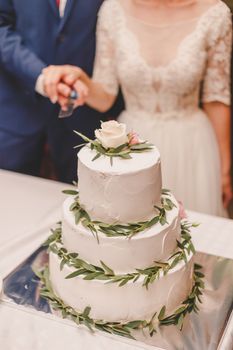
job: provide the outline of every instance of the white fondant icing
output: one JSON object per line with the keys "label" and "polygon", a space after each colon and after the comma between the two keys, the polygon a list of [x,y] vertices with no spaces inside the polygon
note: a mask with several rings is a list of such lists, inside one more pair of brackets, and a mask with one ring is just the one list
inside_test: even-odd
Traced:
{"label": "white fondant icing", "polygon": [[[162,276],[152,284],[150,284],[148,290],[142,286],[143,277],[133,284],[132,280],[122,287],[120,287],[116,284],[106,284],[106,281],[93,280],[89,281],[83,280],[81,276],[71,279],[64,278],[75,270],[67,265],[60,272],[60,259],[54,253],[50,253],[50,279],[52,283],[55,294],[62,299],[64,303],[72,307],[78,311],[83,311],[87,306],[91,306],[91,311],[90,316],[95,319],[102,319],[109,322],[122,321],[126,322],[141,319],[150,319],[155,311],[159,311],[166,304],[167,315],[171,313],[187,298],[192,286],[191,270],[193,265],[191,255],[187,266],[184,262],[180,262],[173,270],[170,270],[166,276]],[[170,292],[172,287],[172,295]]]}
{"label": "white fondant icing", "polygon": [[106,156],[102,156],[93,162],[92,160],[97,153],[86,146],[82,148],[78,155],[78,166],[79,192],[80,202],[86,210],[93,220],[97,220],[108,223],[119,222],[123,223],[128,222],[136,222],[148,219],[153,215],[154,205],[160,205],[161,191],[162,184],[161,173],[160,154],[156,148],[146,152],[131,154],[132,159],[122,159],[116,156],[113,160],[113,166],[110,162],[110,158]]}
{"label": "white fondant icing", "polygon": [[176,240],[180,238],[180,220],[178,214],[178,204],[172,195],[171,200],[177,205],[171,211],[167,211],[167,218],[168,224],[161,226],[159,223],[147,230],[143,231],[129,239],[122,237],[107,237],[103,234],[99,232],[99,244],[92,233],[81,224],[75,225],[74,214],[69,210],[74,198],[67,198],[63,206],[62,237],[63,243],[66,249],[70,252],[78,252],[84,260],[97,266],[101,266],[100,260],[104,261],[111,268],[118,273],[126,273],[135,271],[135,268],[146,268],[153,265],[154,261],[165,261],[174,251],[177,246]]}

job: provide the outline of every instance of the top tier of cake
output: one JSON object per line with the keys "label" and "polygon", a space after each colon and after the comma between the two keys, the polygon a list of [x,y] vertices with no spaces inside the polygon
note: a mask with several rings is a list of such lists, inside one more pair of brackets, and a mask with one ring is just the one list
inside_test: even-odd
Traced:
{"label": "top tier of cake", "polygon": [[147,220],[154,216],[154,205],[161,206],[161,190],[162,186],[161,173],[160,154],[156,148],[140,153],[131,153],[132,159],[123,159],[115,157],[111,165],[109,156],[103,156],[93,161],[96,154],[95,150],[91,150],[89,145],[81,149],[78,155],[78,165],[79,191],[80,203],[85,209],[93,220],[109,223],[122,223],[137,222]]}

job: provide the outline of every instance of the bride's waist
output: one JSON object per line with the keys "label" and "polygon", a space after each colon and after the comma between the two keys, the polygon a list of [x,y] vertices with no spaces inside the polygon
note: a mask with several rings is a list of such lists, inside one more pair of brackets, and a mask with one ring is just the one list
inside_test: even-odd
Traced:
{"label": "bride's waist", "polygon": [[167,111],[160,111],[162,112],[155,111],[155,112],[143,110],[143,109],[139,110],[131,109],[126,109],[126,110],[122,112],[122,115],[128,116],[131,118],[137,118],[144,119],[144,118],[152,120],[161,120],[161,121],[177,119],[189,119],[195,116],[196,118],[199,114],[200,117],[206,116],[205,112],[200,108],[195,107],[195,108],[176,109]]}

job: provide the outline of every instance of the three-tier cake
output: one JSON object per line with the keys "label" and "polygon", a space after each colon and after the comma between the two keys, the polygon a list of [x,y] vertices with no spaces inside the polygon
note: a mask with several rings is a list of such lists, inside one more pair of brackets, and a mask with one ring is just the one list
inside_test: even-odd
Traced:
{"label": "three-tier cake", "polygon": [[181,327],[187,313],[197,310],[197,303],[203,287],[201,267],[193,263],[194,248],[191,241],[190,230],[192,225],[180,218],[179,205],[170,191],[162,189],[161,167],[159,151],[153,146],[140,140],[133,134],[128,134],[126,141],[116,143],[118,126],[126,128],[116,122],[108,122],[106,138],[114,139],[114,147],[107,147],[100,137],[93,141],[84,138],[88,143],[78,154],[78,190],[66,191],[71,196],[64,201],[62,224],[55,230],[49,240],[50,253],[49,258],[49,271],[42,276],[45,284],[42,294],[50,299],[54,307],[62,311],[64,316],[72,318],[76,323],[108,332],[131,337],[138,330],[145,329],[152,335],[159,326],[176,324]]}

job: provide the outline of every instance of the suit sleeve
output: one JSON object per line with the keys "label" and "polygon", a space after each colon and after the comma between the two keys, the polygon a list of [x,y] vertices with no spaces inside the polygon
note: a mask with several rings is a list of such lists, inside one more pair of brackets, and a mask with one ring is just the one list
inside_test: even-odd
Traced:
{"label": "suit sleeve", "polygon": [[25,87],[34,91],[37,79],[41,72],[41,71],[46,65],[39,57],[28,48],[24,45],[23,39],[20,35],[15,29],[16,19],[16,15],[12,1],[13,0],[0,0],[0,67],[1,67],[8,72],[15,78],[19,80]]}

